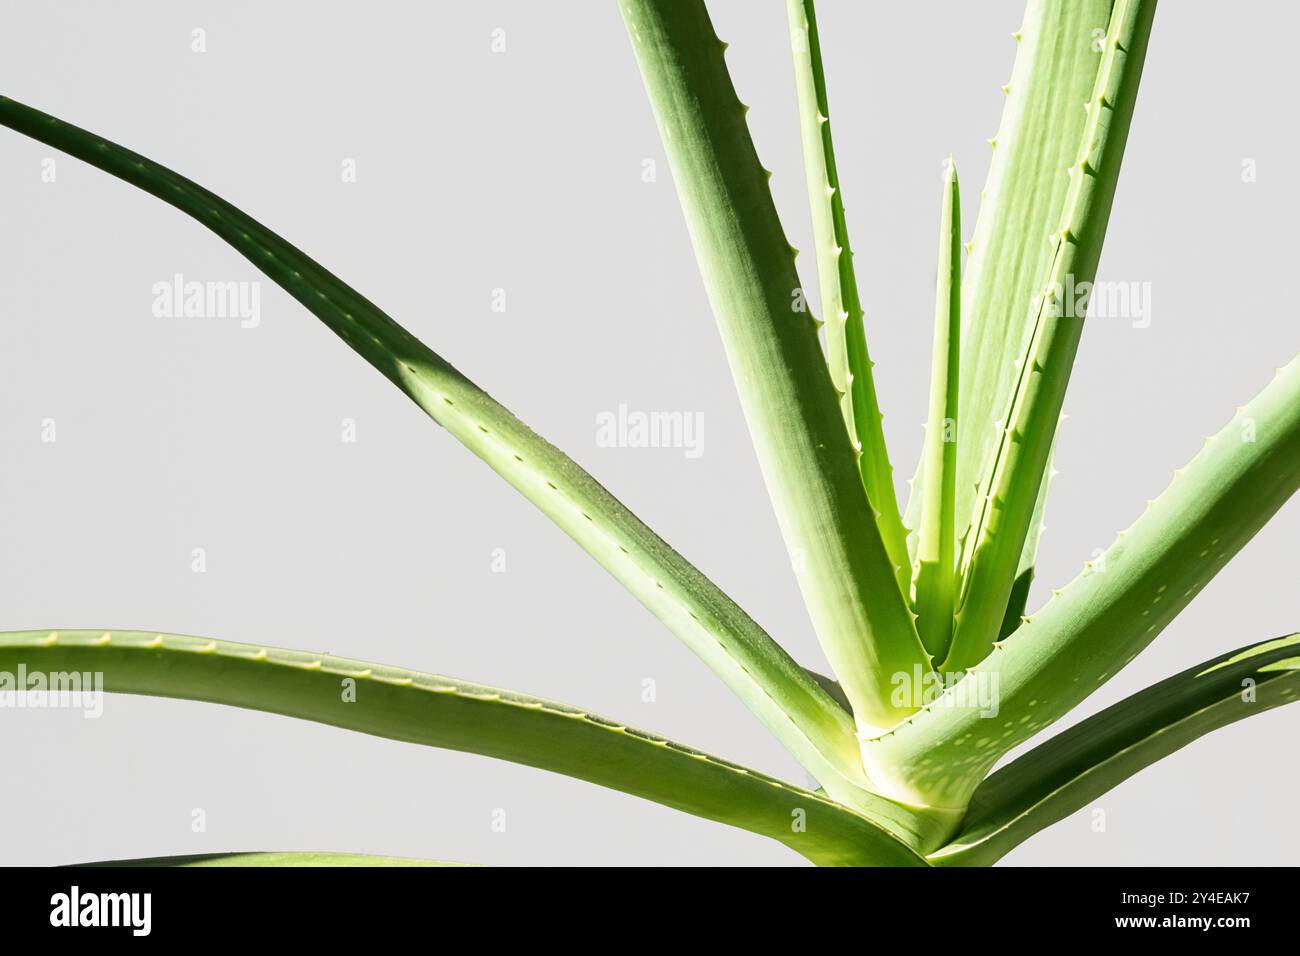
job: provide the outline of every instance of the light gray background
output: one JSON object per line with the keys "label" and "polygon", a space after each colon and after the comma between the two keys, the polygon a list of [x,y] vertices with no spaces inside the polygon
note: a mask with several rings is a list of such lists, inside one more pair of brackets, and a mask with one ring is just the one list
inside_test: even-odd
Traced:
{"label": "light gray background", "polygon": [[[354,284],[573,456],[730,593],[801,660],[823,667],[767,502],[617,5],[592,2],[4,4],[0,75],[3,92],[146,153],[231,199]],[[272,283],[262,282],[262,327],[242,330],[234,320],[154,319],[150,286],[179,272],[195,280],[256,280],[255,270],[205,230],[163,204],[70,158],[57,158],[57,182],[39,181],[47,147],[0,129],[0,363],[5,399],[0,425],[1,626],[157,629],[320,650],[438,671],[569,701],[798,781],[803,775],[723,686],[584,554]],[[1296,13],[1290,4],[1237,3],[1229,31],[1216,5],[1180,0],[1160,9],[1102,266],[1102,278],[1152,283],[1153,323],[1091,322],[1071,387],[1034,603],[1104,545],[1300,343],[1286,290],[1294,272]],[[765,839],[540,771],[207,704],[113,697],[99,722],[71,712],[5,712],[2,862],[39,863],[234,849],[331,849],[517,864],[801,863],[795,854]],[[900,480],[912,472],[925,412],[940,159],[956,153],[969,235],[1013,57],[1020,2],[824,3],[820,10],[838,152],[888,431]],[[1300,710],[1280,709],[1216,733],[1105,795],[1106,833],[1093,833],[1089,807],[1009,856],[1014,864],[1290,863],[1300,836],[1275,822],[1294,809]],[[1296,630],[1299,508],[1293,501],[1154,645],[1082,709],[1079,717],[1222,650]],[[711,3],[791,240],[810,249],[783,3]],[[704,453],[597,448],[594,416],[617,407],[704,412]],[[208,573],[190,572],[191,548],[207,548]],[[506,548],[508,573],[490,573],[491,549]],[[58,443],[40,442],[41,419],[57,419]],[[343,417],[357,419],[358,442],[339,441]],[[357,159],[358,183],[340,182],[343,158]],[[507,289],[507,313],[489,310],[492,288]],[[207,30],[207,53],[190,52],[193,28]],[[207,811],[207,833],[191,833],[192,809]],[[641,182],[642,159],[658,162],[658,182]],[[490,831],[492,809],[506,809],[507,832]],[[657,702],[641,702],[642,679],[656,680]],[[489,51],[496,27],[506,29],[507,52]],[[1258,182],[1241,182],[1245,158],[1257,161]]]}

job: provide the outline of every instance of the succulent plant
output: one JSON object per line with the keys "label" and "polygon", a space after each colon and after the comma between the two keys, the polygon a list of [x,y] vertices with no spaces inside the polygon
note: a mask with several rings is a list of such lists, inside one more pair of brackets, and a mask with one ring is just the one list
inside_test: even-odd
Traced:
{"label": "succulent plant", "polygon": [[[193,182],[123,147],[7,98],[0,98],[0,123],[70,154],[164,200],[207,227],[279,285],[568,534],[714,671],[819,784],[810,790],[568,705],[450,678],[332,656],[163,633],[93,629],[0,634],[0,668],[103,673],[106,690],[216,702],[311,720],[389,738],[478,753],[576,777],[775,839],[820,865],[985,865],[1168,753],[1221,726],[1295,699],[1300,690],[1300,633],[1247,645],[1169,678],[1057,734],[993,772],[1000,759],[1081,703],[1146,647],[1294,493],[1300,481],[1300,356],[1293,359],[1203,447],[1114,544],[1030,615],[1026,610],[1059,420],[1085,317],[1066,296],[1094,282],[1152,25],[1154,0],[1029,0],[991,165],[964,265],[956,164],[947,164],[940,201],[932,381],[925,443],[908,502],[901,508],[885,440],[833,146],[814,0],[786,0],[823,317],[812,316],[729,70],[703,0],[619,0],[667,152],[694,248],[769,493],[813,625],[836,679],[807,671],[733,601],[574,462],[361,295],[251,217]],[[271,853],[175,858],[200,864],[391,863],[387,858]],[[340,698],[343,680],[359,685],[365,707]]]}

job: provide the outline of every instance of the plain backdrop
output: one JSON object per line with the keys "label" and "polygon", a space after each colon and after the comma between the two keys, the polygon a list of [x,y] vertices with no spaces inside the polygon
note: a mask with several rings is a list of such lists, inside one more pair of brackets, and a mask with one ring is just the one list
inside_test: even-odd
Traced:
{"label": "plain backdrop", "polygon": [[[767,501],[629,42],[614,2],[4,3],[0,91],[160,160],[236,203],[353,284],[577,460],[728,592],[804,663],[824,668]],[[802,783],[806,777],[718,680],[568,539],[271,282],[261,281],[261,322],[154,317],[152,285],[178,274],[199,281],[257,281],[253,267],[190,219],[119,181],[8,130],[0,130],[0,443],[0,628],[147,628],[317,650],[410,666],[557,698]],[[1033,605],[1110,540],[1300,344],[1295,308],[1284,297],[1294,271],[1296,28],[1292,4],[1238,2],[1229,31],[1217,4],[1182,0],[1160,8],[1101,267],[1102,279],[1149,284],[1152,322],[1090,321],[1070,388]],[[795,853],[762,838],[545,772],[252,712],[190,702],[113,697],[97,722],[70,711],[3,712],[3,863],[49,863],[220,850],[331,849],[505,864],[801,864]],[[914,468],[926,403],[941,160],[954,153],[970,234],[1022,13],[1019,2],[823,3],[819,7],[838,155],[890,444],[900,483]],[[1274,864],[1294,861],[1300,834],[1277,821],[1294,810],[1300,709],[1280,709],[1221,730],[1140,774],[1008,856],[1014,864]],[[1216,653],[1296,630],[1298,502],[1291,502],[1151,647],[1080,709],[1076,719]],[[713,0],[710,6],[791,241],[811,250],[784,4]],[[703,452],[599,447],[595,416],[618,408],[703,414]],[[192,549],[205,549],[206,572],[192,572]]]}

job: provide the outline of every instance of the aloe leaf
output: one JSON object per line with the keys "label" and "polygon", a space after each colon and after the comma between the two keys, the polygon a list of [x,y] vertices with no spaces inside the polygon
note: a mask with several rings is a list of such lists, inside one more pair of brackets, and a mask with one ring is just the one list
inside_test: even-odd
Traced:
{"label": "aloe leaf", "polygon": [[978,782],[1004,754],[1076,706],[1144,649],[1300,487],[1300,358],[1299,354],[1182,468],[1167,487],[1097,560],[1088,562],[1083,571],[943,695],[891,731],[863,744],[864,763],[874,782],[899,799],[955,809],[965,806]]}
{"label": "aloe leaf", "polygon": [[930,862],[945,865],[989,865],[1040,830],[1064,818],[1153,763],[1220,727],[1296,700],[1300,692],[1300,633],[1238,649],[1182,672],[1140,692],[1075,725],[993,774],[976,790],[959,837],[929,856]]}
{"label": "aloe leaf", "polygon": [[531,501],[592,556],[717,673],[803,765],[833,793],[850,800],[862,778],[852,718],[737,605],[571,459],[535,433],[479,387],[354,290],[290,244],[218,196],[158,164],[95,135],[4,97],[0,97],[0,123],[81,159],[160,198],[198,220],[288,292],[441,425]]}
{"label": "aloe leaf", "polygon": [[1059,429],[1048,458],[1047,471],[1041,484],[1013,585],[1009,593],[1007,606],[999,633],[999,639],[1003,639],[1021,625],[1035,573],[1036,554],[1042,534],[1046,529],[1044,518],[1047,497],[1052,479],[1056,473],[1054,466],[1056,443],[1059,439]]}
{"label": "aloe leaf", "polygon": [[883,430],[883,423],[865,334],[864,317],[857,286],[840,181],[834,156],[827,92],[813,0],[787,0],[809,201],[816,247],[816,258],[829,368],[866,491],[902,588],[909,589],[911,569],[907,554],[906,539]]}
{"label": "aloe leaf", "polygon": [[1093,93],[1087,103],[1088,123],[1071,176],[1063,214],[1053,242],[1051,263],[1035,301],[1036,312],[1027,348],[1012,385],[1010,410],[984,481],[986,492],[976,503],[975,516],[964,544],[962,590],[950,655],[943,669],[959,671],[983,659],[997,638],[1033,517],[1083,325],[1083,303],[1071,300],[1073,289],[1089,288],[1095,276],[1141,74],[1155,6],[1151,0],[1117,0],[1112,16]]}
{"label": "aloe leaf", "polygon": [[103,690],[219,703],[310,720],[391,739],[494,757],[571,776],[773,838],[820,864],[919,865],[922,861],[895,836],[841,805],[773,778],[623,724],[563,704],[451,678],[327,655],[158,633],[82,630],[0,633],[0,670],[50,674],[103,674]]}
{"label": "aloe leaf", "polygon": [[460,867],[469,865],[453,862],[361,854],[305,851],[237,852],[196,854],[167,857],[140,858],[92,862],[77,865],[86,868],[110,867],[123,868],[179,867],[184,868],[261,867]]}
{"label": "aloe leaf", "polygon": [[935,307],[935,325],[929,413],[924,452],[924,497],[917,550],[916,603],[918,629],[929,653],[940,662],[946,656],[952,634],[956,587],[956,519],[958,397],[960,362],[961,284],[960,191],[955,165],[950,157],[946,171],[941,209]]}
{"label": "aloe leaf", "polygon": [[865,493],[813,320],[804,305],[792,249],[779,222],[764,170],[759,161],[724,60],[723,49],[701,0],[622,0],[621,8],[661,132],[700,267],[767,486],[815,630],[851,703],[860,728],[887,727],[913,709],[894,705],[889,675],[930,667],[916,632],[914,620]]}
{"label": "aloe leaf", "polygon": [[[993,152],[969,249],[962,290],[963,311],[961,381],[963,432],[958,450],[957,539],[965,540],[975,505],[979,477],[987,474],[1004,423],[1018,359],[1023,355],[1032,329],[1031,301],[1040,290],[1054,251],[1046,237],[1058,229],[1069,183],[1067,170],[1076,160],[1087,117],[1082,108],[1093,88],[1100,58],[1093,48],[1094,30],[1107,28],[1113,0],[1029,0],[1019,31],[1015,34],[1016,54],[1000,123],[992,140]],[[913,479],[904,521],[908,528],[918,529],[924,490],[924,458]],[[909,546],[916,547],[916,534],[911,535]]]}

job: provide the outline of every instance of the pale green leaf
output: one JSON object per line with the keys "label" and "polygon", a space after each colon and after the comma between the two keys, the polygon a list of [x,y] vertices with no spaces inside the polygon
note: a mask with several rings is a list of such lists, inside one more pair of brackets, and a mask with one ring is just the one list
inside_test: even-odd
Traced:
{"label": "pale green leaf", "polygon": [[494,757],[592,782],[775,839],[820,864],[918,865],[922,862],[897,836],[828,799],[757,772],[583,710],[543,699],[447,677],[326,655],[153,632],[82,631],[0,633],[0,671],[16,673],[21,663],[28,673],[102,674],[105,692],[152,695],[224,704],[304,719],[397,740]]}
{"label": "pale green leaf", "polygon": [[1046,529],[1044,520],[1047,497],[1055,470],[1053,464],[1055,457],[1055,447],[1059,437],[1059,430],[1047,462],[1047,471],[1041,484],[1013,585],[1009,594],[1007,606],[999,633],[999,639],[1003,639],[1019,627],[1025,612],[1035,573],[1036,555],[1042,534]]}
{"label": "pale green leaf", "polygon": [[[962,286],[963,315],[960,402],[964,424],[958,447],[957,530],[959,542],[967,537],[981,476],[987,474],[999,440],[1018,360],[1023,356],[1032,330],[1031,303],[1041,288],[1054,251],[1048,237],[1058,229],[1069,183],[1068,168],[1075,162],[1088,117],[1082,108],[1092,91],[1101,57],[1095,46],[1096,31],[1106,32],[1113,0],[1029,0],[1016,39],[1016,53],[1001,120],[994,137],[992,159],[981,197]],[[924,488],[922,460],[913,479],[904,523],[912,530],[919,528]],[[917,535],[913,532],[908,541],[914,561]]]}
{"label": "pale green leaf", "polygon": [[1058,227],[1052,238],[1052,255],[1035,298],[1031,333],[1012,384],[1010,410],[983,479],[983,493],[975,503],[975,515],[964,543],[962,591],[950,654],[943,669],[959,672],[983,659],[997,638],[1030,531],[1084,321],[1085,302],[1071,294],[1078,288],[1089,288],[1095,276],[1134,107],[1155,8],[1154,0],[1117,0],[1106,36],[1093,94],[1087,102],[1088,120],[1071,173],[1069,188]]}
{"label": "pale green leaf", "polygon": [[883,421],[875,386],[848,232],[841,185],[834,156],[828,100],[814,0],[787,0],[809,203],[812,219],[828,364],[865,487],[887,549],[903,590],[909,590],[911,571],[907,554],[906,539],[883,430]]}
{"label": "pale green leaf", "polygon": [[1296,700],[1300,693],[1300,634],[1245,647],[1191,668],[1142,691],[1073,726],[990,776],[975,792],[961,831],[948,845],[930,855],[930,862],[945,865],[989,865],[1037,832],[1083,807],[1142,769],[1220,727]]}
{"label": "pale green leaf", "polygon": [[301,303],[440,424],[531,501],[592,556],[721,677],[804,766],[832,792],[852,801],[862,779],[852,719],[748,615],[565,454],[534,432],[470,380],[370,302],[296,248],[219,197],[162,166],[96,135],[0,96],[0,123],[66,152],[163,199],[210,229]]}
{"label": "pale green leaf", "polygon": [[916,605],[918,628],[927,650],[935,660],[942,661],[947,653],[952,634],[957,583],[956,552],[956,507],[961,301],[960,193],[955,164],[950,160],[946,170],[940,220],[938,265],[936,275],[935,324],[929,412],[924,450],[924,498],[917,546]]}
{"label": "pale green leaf", "polygon": [[[1300,359],[1298,355],[1182,468],[1166,488],[1113,544],[942,696],[891,731],[864,744],[863,756],[873,780],[898,798],[955,809],[964,806],[983,777],[1001,756],[1068,712],[1144,650],[1300,487]],[[993,714],[982,700],[993,697]]]}
{"label": "pale green leaf", "polygon": [[674,175],[693,245],[769,492],[815,629],[862,728],[887,727],[913,709],[893,703],[889,675],[930,665],[861,481],[812,316],[807,312],[791,249],[778,219],[764,169],[759,162],[724,59],[724,50],[701,0],[622,0],[621,7]]}

